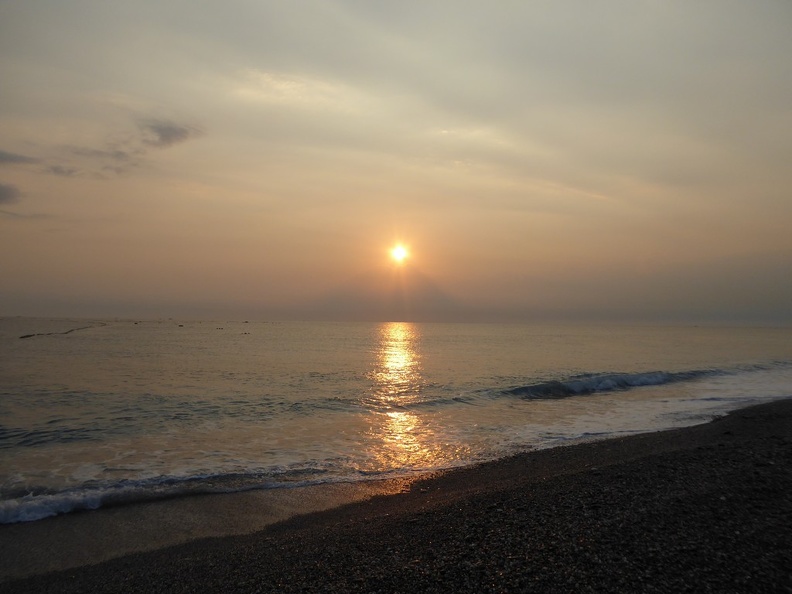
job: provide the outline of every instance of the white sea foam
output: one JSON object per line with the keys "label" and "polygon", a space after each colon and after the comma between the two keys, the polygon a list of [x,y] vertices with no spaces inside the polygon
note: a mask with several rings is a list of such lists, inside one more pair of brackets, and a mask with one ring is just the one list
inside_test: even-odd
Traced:
{"label": "white sea foam", "polygon": [[102,501],[101,493],[81,492],[79,493],[60,493],[48,495],[29,495],[15,499],[0,501],[0,524],[34,521],[48,517],[77,510],[87,510],[100,508]]}

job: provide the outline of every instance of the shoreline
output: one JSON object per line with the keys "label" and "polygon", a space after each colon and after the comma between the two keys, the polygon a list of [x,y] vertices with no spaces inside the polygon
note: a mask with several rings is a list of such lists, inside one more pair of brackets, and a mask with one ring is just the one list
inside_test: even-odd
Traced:
{"label": "shoreline", "polygon": [[[338,492],[316,500],[306,513],[263,527],[249,521],[262,504],[251,493],[209,496],[191,512],[247,526],[249,534],[212,538],[190,537],[175,546],[124,555],[101,563],[87,551],[71,569],[52,573],[30,564],[27,579],[13,580],[20,572],[6,571],[0,577],[5,591],[139,591],[185,589],[240,591],[436,591],[661,590],[719,588],[723,591],[760,591],[792,585],[792,398],[740,409],[708,423],[683,428],[534,451],[417,480],[404,492],[405,484],[380,485],[380,492],[359,493],[356,503],[346,503]],[[58,553],[58,549],[93,539],[102,542],[96,533],[113,524],[111,513],[130,516],[113,537],[134,539],[141,517],[154,513],[143,506],[128,506],[0,527],[0,555],[5,566]],[[22,533],[39,533],[20,541]],[[132,507],[141,515],[132,521]],[[174,512],[162,509],[162,519]],[[158,532],[169,533],[167,523]]]}
{"label": "shoreline", "polygon": [[314,513],[379,496],[399,493],[407,488],[412,479],[396,478],[377,481],[323,484],[291,488],[253,490],[219,494],[202,494],[103,507],[95,510],[77,511],[29,522],[0,525],[0,582],[97,563],[135,553],[143,553],[202,539],[238,536],[253,533],[298,515]]}

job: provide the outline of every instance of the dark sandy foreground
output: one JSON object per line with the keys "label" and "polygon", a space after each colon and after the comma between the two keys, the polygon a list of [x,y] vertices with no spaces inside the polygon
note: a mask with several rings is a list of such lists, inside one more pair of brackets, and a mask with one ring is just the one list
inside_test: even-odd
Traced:
{"label": "dark sandy foreground", "polygon": [[742,410],[702,426],[536,452],[447,474],[415,484],[409,493],[389,496],[292,519],[247,536],[199,540],[174,547],[132,555],[94,565],[0,584],[2,592],[297,592],[792,592],[792,401],[788,400]]}

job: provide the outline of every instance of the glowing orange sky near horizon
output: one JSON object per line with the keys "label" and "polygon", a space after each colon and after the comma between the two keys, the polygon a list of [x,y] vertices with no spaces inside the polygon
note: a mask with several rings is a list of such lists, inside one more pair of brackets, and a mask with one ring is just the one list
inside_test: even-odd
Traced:
{"label": "glowing orange sky near horizon", "polygon": [[[404,301],[413,320],[561,320],[792,324],[791,201],[792,94],[792,4],[770,0],[730,4],[718,10],[700,3],[624,3],[617,0],[488,4],[407,0],[399,4],[352,1],[194,3],[106,0],[82,11],[61,0],[4,3],[0,20],[2,100],[0,111],[0,314],[34,316],[362,320],[391,310],[378,303]],[[396,240],[403,241],[407,256],[392,254]]]}

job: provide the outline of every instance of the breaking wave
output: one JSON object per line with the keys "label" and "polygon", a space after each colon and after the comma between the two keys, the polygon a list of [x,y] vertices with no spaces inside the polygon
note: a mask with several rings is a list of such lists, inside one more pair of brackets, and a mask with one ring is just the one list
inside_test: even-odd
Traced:
{"label": "breaking wave", "polygon": [[724,370],[718,370],[709,369],[678,372],[657,371],[638,373],[620,373],[586,374],[577,375],[566,379],[548,381],[507,389],[504,393],[527,399],[556,399],[575,396],[614,391],[646,386],[655,386],[696,380],[708,376],[723,375],[731,372]]}

